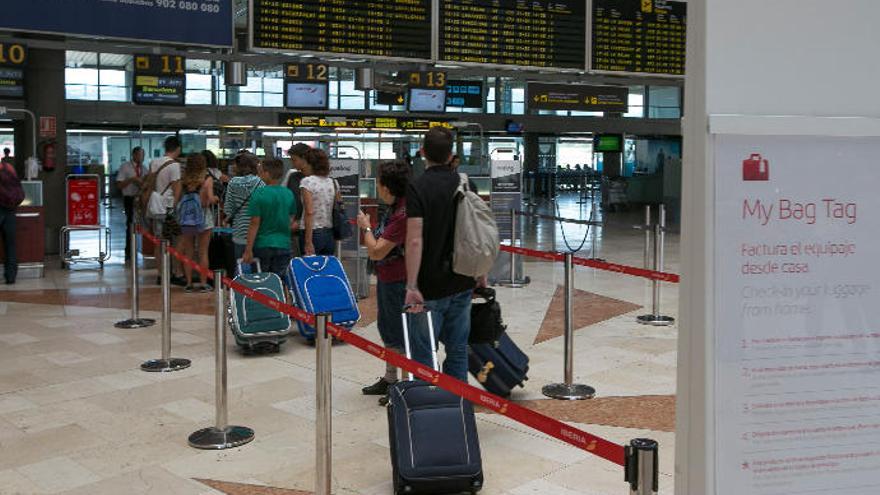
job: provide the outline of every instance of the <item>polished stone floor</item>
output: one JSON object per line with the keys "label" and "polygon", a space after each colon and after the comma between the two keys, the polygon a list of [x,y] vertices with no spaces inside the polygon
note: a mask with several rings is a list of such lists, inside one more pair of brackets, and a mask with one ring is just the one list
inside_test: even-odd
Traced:
{"label": "polished stone floor", "polygon": [[[295,338],[275,356],[244,357],[229,343],[230,421],[256,429],[254,443],[224,452],[201,452],[186,446],[187,435],[213,422],[213,355],[211,295],[173,291],[173,356],[192,359],[191,369],[161,376],[138,370],[142,361],[159,357],[159,329],[117,330],[112,323],[128,317],[128,272],[120,263],[121,236],[116,236],[114,257],[102,273],[85,264],[63,271],[53,266],[42,280],[22,280],[13,287],[0,286],[0,494],[286,494],[312,491],[314,463],[314,350]],[[530,261],[525,268],[533,283],[522,289],[497,289],[511,337],[531,356],[530,380],[513,397],[521,403],[618,443],[645,436],[661,441],[661,493],[671,494],[673,476],[676,328],[645,328],[634,321],[650,300],[650,285],[641,279],[580,268],[576,270],[575,316],[575,379],[598,388],[597,400],[572,403],[545,400],[540,387],[562,379],[561,295],[562,265]],[[493,495],[559,494],[616,495],[628,493],[621,468],[497,415],[480,410],[477,417],[487,483],[482,493]],[[349,346],[336,346],[334,351],[334,494],[391,494],[386,412],[359,390],[382,372],[383,364]],[[630,227],[642,216],[633,212],[608,214],[608,227],[597,230],[598,255],[615,262],[642,265],[642,236]],[[527,220],[525,246],[542,249],[565,249],[558,223]],[[142,271],[144,316],[157,317],[159,308],[154,269]],[[361,301],[365,318],[356,332],[377,341],[374,300]],[[562,198],[559,209],[565,217],[590,216],[573,198]],[[676,316],[677,287],[667,285],[662,295],[664,312]],[[669,235],[668,271],[678,272],[678,238]],[[584,234],[579,226],[564,226],[566,237],[575,248]],[[118,225],[119,209],[110,211],[112,223]],[[591,241],[580,254],[589,255]],[[537,210],[554,211],[548,204]]]}

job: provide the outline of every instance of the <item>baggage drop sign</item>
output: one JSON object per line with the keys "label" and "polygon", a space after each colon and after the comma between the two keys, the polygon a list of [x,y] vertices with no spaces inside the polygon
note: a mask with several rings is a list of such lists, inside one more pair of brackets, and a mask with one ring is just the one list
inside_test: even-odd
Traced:
{"label": "baggage drop sign", "polygon": [[716,190],[714,295],[716,495],[791,495],[807,493],[846,495],[879,493],[880,436],[880,293],[880,196],[876,192],[880,151],[880,138],[715,136]]}

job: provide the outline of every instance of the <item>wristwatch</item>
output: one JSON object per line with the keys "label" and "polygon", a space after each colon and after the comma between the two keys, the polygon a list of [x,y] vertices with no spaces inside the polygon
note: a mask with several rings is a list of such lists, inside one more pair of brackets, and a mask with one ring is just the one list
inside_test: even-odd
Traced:
{"label": "wristwatch", "polygon": [[372,233],[373,231],[374,230],[370,227],[368,227],[363,229],[363,231],[366,233]]}

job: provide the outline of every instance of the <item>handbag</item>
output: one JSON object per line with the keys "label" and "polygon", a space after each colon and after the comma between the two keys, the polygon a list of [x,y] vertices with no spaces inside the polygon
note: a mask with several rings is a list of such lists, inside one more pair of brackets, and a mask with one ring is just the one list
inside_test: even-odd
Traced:
{"label": "handbag", "polygon": [[502,334],[506,331],[507,327],[504,323],[502,318],[500,305],[496,300],[496,293],[494,289],[488,288],[481,288],[474,291],[475,295],[485,300],[483,303],[473,303],[471,307],[471,329],[468,340],[469,344],[493,344],[498,341]]}
{"label": "handbag", "polygon": [[162,239],[169,241],[171,241],[176,237],[180,236],[182,232],[179,222],[177,220],[175,211],[172,209],[167,211],[163,222],[162,235]]}
{"label": "handbag", "polygon": [[144,180],[141,196],[141,202],[144,207],[144,216],[149,219],[161,219],[166,213],[166,208],[163,196],[172,184],[167,185],[164,191],[160,194],[155,189],[155,183],[159,174],[168,166],[175,162],[172,158],[163,163],[155,172],[148,173]]}
{"label": "handbag", "polygon": [[332,227],[334,240],[338,241],[347,239],[351,237],[353,233],[351,224],[345,210],[345,206],[338,193],[338,184],[334,179],[334,196],[332,214]]}

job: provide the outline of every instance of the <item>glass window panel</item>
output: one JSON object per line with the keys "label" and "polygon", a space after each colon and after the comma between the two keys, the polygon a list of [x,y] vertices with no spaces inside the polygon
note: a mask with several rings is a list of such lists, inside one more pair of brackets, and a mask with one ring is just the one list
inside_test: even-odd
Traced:
{"label": "glass window panel", "polygon": [[209,105],[212,103],[211,98],[211,90],[195,90],[187,89],[186,94],[186,105]]}
{"label": "glass window panel", "polygon": [[111,68],[124,70],[127,68],[131,69],[132,66],[133,56],[124,54],[114,54],[102,53],[99,58],[100,68]]}
{"label": "glass window panel", "polygon": [[186,76],[186,81],[187,89],[202,90],[211,90],[212,86],[213,76],[204,74],[195,74],[187,73]]}
{"label": "glass window panel", "polygon": [[67,68],[65,71],[65,84],[73,84],[98,85],[98,69]]}
{"label": "glass window panel", "polygon": [[624,117],[631,118],[640,118],[644,117],[644,96],[645,86],[631,86],[629,89],[628,103],[629,107],[628,112],[624,114]]}
{"label": "glass window panel", "polygon": [[126,86],[127,82],[126,78],[127,74],[125,70],[113,70],[101,69],[99,74],[100,78],[100,84],[103,86]]}
{"label": "glass window panel", "polygon": [[128,88],[115,86],[100,86],[100,101],[120,101],[124,102],[129,100]]}
{"label": "glass window panel", "polygon": [[680,88],[676,87],[651,86],[649,89],[649,118],[666,118],[675,119],[681,117],[681,93]]}
{"label": "glass window panel", "polygon": [[239,95],[239,106],[251,106],[260,107],[263,105],[262,98],[262,93],[253,93],[241,92]]}
{"label": "glass window panel", "polygon": [[363,110],[365,105],[364,106],[364,101],[365,101],[363,96],[342,96],[340,100],[340,108],[348,110]]}
{"label": "glass window panel", "polygon": [[87,86],[83,85],[73,84],[65,85],[66,98],[73,100],[82,100],[87,99],[86,94],[86,90]]}
{"label": "glass window panel", "polygon": [[525,113],[525,103],[523,102],[513,102],[511,106],[511,114],[514,115],[524,115]]}
{"label": "glass window panel", "polygon": [[66,67],[76,68],[79,67],[97,67],[98,61],[98,54],[94,52],[66,51]]}
{"label": "glass window panel", "polygon": [[261,76],[257,74],[253,73],[248,73],[247,85],[241,88],[241,92],[262,92],[263,88],[263,81]]}
{"label": "glass window panel", "polygon": [[283,78],[267,78],[269,77],[263,79],[264,85],[263,90],[268,93],[276,93],[280,94],[284,92],[283,82]]}
{"label": "glass window panel", "polygon": [[284,106],[283,99],[283,94],[268,93],[264,93],[264,106],[269,107],[277,107],[279,108]]}

